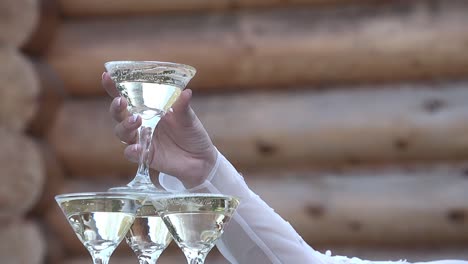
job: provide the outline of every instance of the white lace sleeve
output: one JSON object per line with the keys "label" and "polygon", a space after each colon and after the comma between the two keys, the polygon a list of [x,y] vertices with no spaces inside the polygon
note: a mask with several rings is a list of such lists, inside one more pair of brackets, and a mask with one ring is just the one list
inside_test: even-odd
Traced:
{"label": "white lace sleeve", "polygon": [[[340,256],[332,256],[329,250],[324,255],[310,247],[298,234],[289,223],[284,220],[257,195],[248,188],[243,178],[225,157],[219,151],[217,161],[208,178],[204,183],[194,188],[186,190],[181,182],[175,177],[165,174],[160,174],[159,181],[166,190],[174,192],[186,191],[191,192],[201,192],[220,193],[239,197],[241,202],[234,217],[226,228],[225,233],[217,243],[217,247],[224,257],[232,263],[243,264],[247,263],[266,264],[272,263],[279,264],[283,263],[320,264],[371,264],[372,262],[359,259]],[[461,261],[461,263],[433,263],[436,264],[468,264],[468,262]],[[379,264],[396,263],[398,262],[374,262]],[[398,261],[402,264],[406,261]]]}

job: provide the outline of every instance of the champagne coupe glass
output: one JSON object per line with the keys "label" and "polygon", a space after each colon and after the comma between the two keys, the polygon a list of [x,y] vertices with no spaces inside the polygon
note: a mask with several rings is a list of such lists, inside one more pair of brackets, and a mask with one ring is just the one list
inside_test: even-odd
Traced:
{"label": "champagne coupe glass", "polygon": [[207,255],[214,245],[217,240],[222,234],[225,227],[228,223],[233,215],[239,204],[239,200],[231,196],[215,194],[199,194],[177,194],[164,197],[160,196],[149,196],[148,199],[152,201],[154,206],[161,216],[174,240],[184,253],[189,264],[203,264]]}
{"label": "champagne coupe glass", "polygon": [[105,67],[111,78],[115,83],[120,95],[126,99],[128,103],[128,109],[130,113],[139,115],[142,119],[142,124],[138,130],[138,142],[141,147],[138,170],[135,177],[127,186],[112,188],[109,191],[133,191],[156,192],[160,191],[151,181],[149,171],[149,165],[152,160],[151,153],[151,142],[152,136],[157,124],[165,113],[169,110],[193,76],[195,75],[196,71],[193,67],[186,65],[166,62],[148,61],[111,61],[105,63]]}
{"label": "champagne coupe glass", "polygon": [[[191,79],[197,71],[192,67],[187,65],[166,62],[148,61],[111,61],[105,63],[105,67],[121,96],[127,100],[129,113],[140,115],[142,123],[138,130],[138,143],[141,149],[138,168],[135,178],[126,186],[111,188],[110,191],[168,194],[159,189],[150,181],[149,166],[152,160],[151,144],[153,133],[162,116],[167,112]],[[155,264],[162,252],[172,240],[169,232],[151,203],[149,201],[137,212],[135,221],[126,237],[126,242],[138,257],[140,264]]]}
{"label": "champagne coupe glass", "polygon": [[98,193],[78,193],[64,194],[55,196],[56,201],[79,239],[90,253],[94,264],[107,264],[111,255],[119,244],[124,238],[135,218],[136,211],[142,204],[146,197],[137,194],[100,192]]}

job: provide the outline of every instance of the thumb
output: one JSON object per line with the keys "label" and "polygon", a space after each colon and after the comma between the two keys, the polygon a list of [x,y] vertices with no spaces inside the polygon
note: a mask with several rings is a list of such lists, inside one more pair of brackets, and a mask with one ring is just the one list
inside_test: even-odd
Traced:
{"label": "thumb", "polygon": [[176,121],[182,125],[186,125],[188,126],[192,125],[195,120],[196,120],[196,116],[193,110],[190,106],[190,102],[192,97],[192,90],[190,89],[186,89],[181,92],[181,93],[179,97],[176,101],[172,106],[173,112],[169,114],[171,115],[173,119],[174,117]]}

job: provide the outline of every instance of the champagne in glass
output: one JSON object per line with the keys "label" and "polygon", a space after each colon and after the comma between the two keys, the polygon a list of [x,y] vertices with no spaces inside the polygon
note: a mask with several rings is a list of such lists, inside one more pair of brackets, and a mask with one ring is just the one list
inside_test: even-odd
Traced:
{"label": "champagne in glass", "polygon": [[107,264],[111,255],[119,244],[124,238],[135,219],[135,215],[137,210],[142,204],[144,197],[133,194],[113,193],[75,193],[71,194],[56,195],[55,199],[62,210],[72,228],[79,239],[90,253],[93,259],[93,264]]}
{"label": "champagne in glass", "polygon": [[162,217],[172,235],[174,240],[184,253],[189,264],[203,264],[206,257],[209,252],[213,247],[233,215],[239,203],[238,199],[231,196],[212,194],[182,194],[164,197],[158,196],[153,196],[149,198]]}
{"label": "champagne in glass", "polygon": [[139,115],[142,119],[142,124],[138,130],[138,142],[142,150],[140,154],[138,170],[135,177],[127,186],[112,188],[111,191],[133,191],[160,192],[151,181],[149,171],[149,165],[152,160],[151,153],[151,143],[153,132],[161,118],[171,107],[191,79],[195,74],[196,70],[192,67],[187,65],[164,62],[148,61],[113,61],[105,63],[105,67],[115,83],[120,95],[126,99],[128,103],[128,109],[130,113]]}
{"label": "champagne in glass", "polygon": [[135,220],[132,225],[126,236],[126,241],[127,243],[137,256],[140,264],[156,264],[159,257],[172,240],[172,238],[164,222],[155,209],[151,202],[144,204],[137,212]]}

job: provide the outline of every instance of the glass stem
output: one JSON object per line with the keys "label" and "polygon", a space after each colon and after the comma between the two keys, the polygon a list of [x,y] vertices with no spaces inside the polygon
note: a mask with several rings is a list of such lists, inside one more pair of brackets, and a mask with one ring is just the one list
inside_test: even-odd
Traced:
{"label": "glass stem", "polygon": [[109,260],[109,258],[94,257],[93,260],[93,264],[108,264]]}
{"label": "glass stem", "polygon": [[156,260],[148,259],[140,259],[142,258],[138,259],[138,263],[143,264],[156,264]]}
{"label": "glass stem", "polygon": [[140,256],[138,257],[139,263],[140,264],[156,264],[157,262],[157,258],[146,257],[146,256],[144,257]]}
{"label": "glass stem", "polygon": [[101,251],[90,251],[93,260],[93,264],[108,264],[110,257],[115,248],[109,248]]}
{"label": "glass stem", "polygon": [[206,253],[203,253],[198,251],[184,250],[184,253],[186,257],[187,261],[188,264],[204,264],[206,256]]}
{"label": "glass stem", "polygon": [[154,129],[151,127],[140,126],[138,129],[138,144],[141,149],[139,160],[138,168],[136,176],[128,185],[128,186],[136,188],[146,186],[152,184],[149,172],[150,165],[152,158],[151,143]]}
{"label": "glass stem", "polygon": [[198,257],[191,259],[187,259],[188,263],[189,264],[204,264],[204,262],[205,258],[203,257],[204,258]]}

